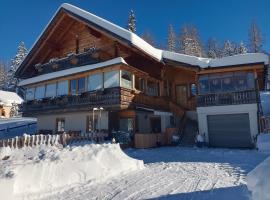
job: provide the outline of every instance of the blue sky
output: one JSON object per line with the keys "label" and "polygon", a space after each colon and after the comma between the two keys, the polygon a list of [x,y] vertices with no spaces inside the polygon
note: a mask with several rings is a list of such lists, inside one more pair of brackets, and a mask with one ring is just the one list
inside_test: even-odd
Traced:
{"label": "blue sky", "polygon": [[270,50],[270,0],[186,0],[91,0],[16,0],[1,0],[0,11],[0,59],[4,60],[8,60],[14,56],[19,42],[24,41],[28,50],[32,45],[59,6],[65,2],[70,3],[89,11],[97,15],[113,22],[121,26],[126,27],[128,14],[131,9],[135,11],[137,22],[137,33],[140,34],[146,30],[153,34],[156,41],[160,43],[165,43],[167,35],[168,24],[172,23],[177,33],[183,24],[190,24],[195,25],[198,29],[202,40],[205,41],[210,37],[214,37],[221,41],[228,39],[238,42],[242,40],[246,42],[248,38],[248,28],[252,20],[255,20],[260,27],[265,39],[264,49]]}

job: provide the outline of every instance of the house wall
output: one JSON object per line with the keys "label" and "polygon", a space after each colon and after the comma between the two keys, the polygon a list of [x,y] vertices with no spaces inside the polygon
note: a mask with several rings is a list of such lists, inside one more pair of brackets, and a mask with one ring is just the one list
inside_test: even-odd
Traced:
{"label": "house wall", "polygon": [[[65,118],[65,131],[73,130],[74,131],[81,131],[82,133],[86,132],[87,115],[88,117],[89,115],[92,119],[92,112],[76,112],[72,113],[55,114],[47,115],[41,115],[37,116],[37,129],[40,130],[53,130],[53,132],[55,132],[56,126],[56,118]],[[106,111],[102,111],[101,118],[101,129],[108,129],[108,112]],[[95,111],[95,118],[99,118],[99,111]],[[97,129],[99,129],[99,123],[98,121]]]}
{"label": "house wall", "polygon": [[207,116],[210,115],[229,114],[240,114],[247,113],[249,114],[250,128],[252,141],[254,142],[253,139],[258,133],[257,113],[257,104],[243,104],[241,105],[236,105],[220,106],[202,107],[198,107],[197,110],[198,115],[199,131],[201,133],[205,133],[205,136],[206,142],[209,142],[208,129]]}

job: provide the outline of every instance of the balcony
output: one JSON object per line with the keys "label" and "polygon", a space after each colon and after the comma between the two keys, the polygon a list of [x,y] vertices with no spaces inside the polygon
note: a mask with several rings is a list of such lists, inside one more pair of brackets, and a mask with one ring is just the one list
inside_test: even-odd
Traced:
{"label": "balcony", "polygon": [[248,104],[257,103],[258,101],[257,97],[256,90],[249,90],[245,91],[230,92],[222,93],[210,94],[202,95],[198,95],[197,98],[197,106],[199,107],[216,106],[229,105]]}
{"label": "balcony", "polygon": [[22,105],[22,111],[26,116],[31,115],[37,113],[48,113],[56,111],[63,111],[63,110],[67,111],[76,110],[76,111],[83,110],[90,110],[91,107],[102,106],[105,108],[107,107],[111,107],[115,106],[116,107],[120,105],[120,88],[111,88],[100,91],[92,92],[86,92],[79,95],[67,95],[58,97],[50,98],[46,98],[39,100],[28,101]]}

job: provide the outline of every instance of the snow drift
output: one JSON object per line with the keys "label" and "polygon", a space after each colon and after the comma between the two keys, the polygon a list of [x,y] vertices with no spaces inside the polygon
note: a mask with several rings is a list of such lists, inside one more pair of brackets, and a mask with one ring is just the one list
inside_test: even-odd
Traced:
{"label": "snow drift", "polygon": [[259,151],[266,152],[270,152],[270,133],[266,133],[268,134],[262,134],[258,135],[257,140],[257,147]]}
{"label": "snow drift", "polygon": [[65,148],[42,146],[37,147],[12,150],[8,148],[4,148],[0,149],[0,155],[1,159],[0,164],[0,190],[1,198],[6,199],[11,199],[25,197],[34,195],[35,193],[39,195],[48,193],[52,193],[56,189],[65,190],[75,185],[84,183],[93,184],[106,181],[107,179],[136,170],[144,168],[143,161],[133,159],[125,155],[118,144],[88,144],[83,146],[69,146]]}
{"label": "snow drift", "polygon": [[270,190],[270,178],[269,180],[270,174],[270,157],[269,157],[248,174],[247,179],[247,184],[248,188],[252,193],[252,199],[255,200],[269,200],[270,198],[269,192]]}

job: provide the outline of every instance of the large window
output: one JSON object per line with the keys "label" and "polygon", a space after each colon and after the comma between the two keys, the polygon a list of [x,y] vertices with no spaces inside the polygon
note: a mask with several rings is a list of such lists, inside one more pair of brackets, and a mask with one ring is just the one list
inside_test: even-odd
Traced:
{"label": "large window", "polygon": [[101,89],[103,86],[103,74],[101,73],[97,74],[94,74],[89,76],[88,79],[88,90],[91,91]]}
{"label": "large window", "polygon": [[109,72],[105,72],[104,75],[104,88],[118,87],[119,85],[119,71],[111,71]]}
{"label": "large window", "polygon": [[70,93],[73,95],[83,93],[85,90],[85,79],[83,76],[82,78],[70,80]]}
{"label": "large window", "polygon": [[40,99],[44,98],[45,92],[45,86],[43,85],[36,87],[35,94],[35,99]]}
{"label": "large window", "polygon": [[126,71],[121,71],[121,87],[123,87],[127,88],[132,89],[132,74],[130,72]]}
{"label": "large window", "polygon": [[26,100],[33,100],[34,98],[35,88],[27,88],[25,96]]}
{"label": "large window", "polygon": [[158,83],[150,81],[148,81],[147,84],[147,94],[150,96],[158,96],[158,92],[159,94],[158,89],[159,91]]}
{"label": "large window", "polygon": [[58,96],[67,95],[68,93],[68,81],[60,81],[62,82],[58,82],[57,87],[57,94]]}
{"label": "large window", "polygon": [[254,75],[252,72],[235,72],[233,73],[227,73],[208,75],[204,75],[199,77],[199,93],[202,94],[233,91],[248,90],[253,89],[255,88]]}
{"label": "large window", "polygon": [[45,97],[55,97],[56,95],[56,83],[50,83],[52,84],[47,84],[46,86],[46,90]]}

